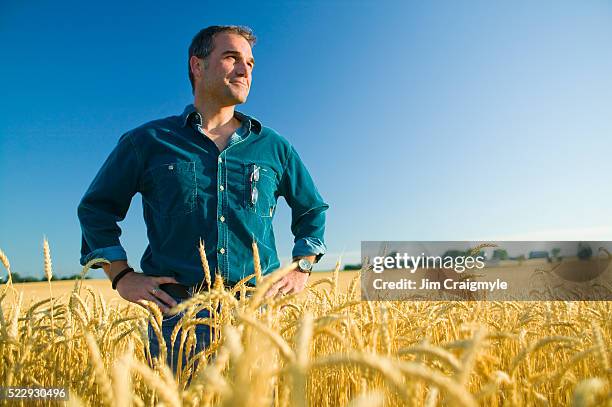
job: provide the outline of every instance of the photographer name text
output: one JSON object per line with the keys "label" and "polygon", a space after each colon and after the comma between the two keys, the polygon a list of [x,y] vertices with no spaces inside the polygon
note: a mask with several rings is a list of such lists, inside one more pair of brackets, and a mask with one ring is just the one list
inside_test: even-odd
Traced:
{"label": "photographer name text", "polygon": [[417,281],[405,278],[398,281],[386,281],[381,278],[373,279],[372,285],[374,289],[381,290],[439,290],[443,289],[448,290],[466,290],[474,292],[482,290],[491,291],[508,289],[508,283],[498,278],[494,281],[475,281],[468,279],[458,281],[451,279],[446,279],[442,281],[433,281],[426,278],[420,280],[420,285]]}

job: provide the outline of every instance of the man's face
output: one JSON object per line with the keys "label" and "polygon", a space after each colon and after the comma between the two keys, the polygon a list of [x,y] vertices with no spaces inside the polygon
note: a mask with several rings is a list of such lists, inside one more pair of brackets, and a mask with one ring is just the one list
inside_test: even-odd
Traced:
{"label": "man's face", "polygon": [[208,99],[212,98],[223,106],[229,106],[244,103],[248,96],[250,90],[254,60],[249,42],[241,35],[230,33],[220,33],[214,36],[213,51],[204,59],[198,59],[199,63],[195,65],[198,72],[193,75],[197,77],[196,84],[196,93],[203,95]]}

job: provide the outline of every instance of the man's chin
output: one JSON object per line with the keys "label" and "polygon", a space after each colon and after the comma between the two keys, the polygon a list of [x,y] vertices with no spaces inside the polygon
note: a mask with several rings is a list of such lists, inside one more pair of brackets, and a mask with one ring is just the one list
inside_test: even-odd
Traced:
{"label": "man's chin", "polygon": [[239,95],[233,94],[231,98],[231,101],[233,105],[241,104],[245,103],[248,97],[248,93],[247,95]]}

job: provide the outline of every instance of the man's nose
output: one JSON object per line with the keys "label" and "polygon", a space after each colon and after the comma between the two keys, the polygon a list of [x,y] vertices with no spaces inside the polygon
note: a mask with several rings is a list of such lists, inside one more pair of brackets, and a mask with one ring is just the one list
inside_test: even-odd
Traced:
{"label": "man's nose", "polygon": [[249,68],[246,62],[244,61],[240,62],[238,62],[235,69],[237,74],[244,77],[248,77],[249,69]]}

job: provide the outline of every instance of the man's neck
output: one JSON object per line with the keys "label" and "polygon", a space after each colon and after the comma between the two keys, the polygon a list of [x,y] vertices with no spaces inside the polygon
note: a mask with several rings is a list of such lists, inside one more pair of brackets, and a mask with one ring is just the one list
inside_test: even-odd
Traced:
{"label": "man's neck", "polygon": [[222,135],[227,133],[230,134],[234,132],[236,128],[240,126],[240,121],[234,117],[234,111],[235,105],[227,106],[220,106],[212,101],[208,101],[196,97],[194,104],[195,108],[202,115],[202,121],[201,125],[203,130],[208,134],[217,134]]}

